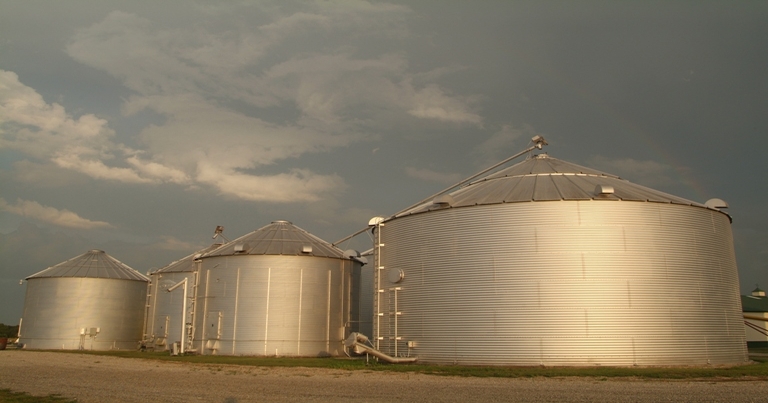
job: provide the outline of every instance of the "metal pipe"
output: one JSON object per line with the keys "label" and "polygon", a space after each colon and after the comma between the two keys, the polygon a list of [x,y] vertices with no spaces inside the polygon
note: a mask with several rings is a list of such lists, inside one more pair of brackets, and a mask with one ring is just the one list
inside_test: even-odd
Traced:
{"label": "metal pipe", "polygon": [[300,345],[301,347],[301,336],[302,314],[303,290],[303,268],[300,268],[300,276],[298,308],[298,325],[297,342],[297,346],[296,355],[301,356]]}
{"label": "metal pipe", "polygon": [[744,321],[744,324],[748,327],[766,336],[768,336],[768,331],[765,330],[767,329],[761,328],[761,327],[751,323]]}
{"label": "metal pipe", "polygon": [[264,356],[268,355],[267,354],[268,335],[269,327],[269,305],[270,299],[271,277],[271,266],[268,270],[267,289],[266,297],[265,316],[265,320],[264,343]]}
{"label": "metal pipe", "polygon": [[372,355],[380,359],[390,363],[410,363],[415,362],[419,359],[416,357],[392,357],[376,349],[363,343],[369,342],[369,339],[361,333],[353,332],[345,341],[345,346],[353,349],[356,354],[363,354],[363,353]]}
{"label": "metal pipe", "polygon": [[208,299],[209,295],[210,273],[210,269],[206,271],[205,283],[204,300],[202,315],[201,320],[202,324],[201,328],[200,339],[201,344],[200,347],[200,352],[202,355],[205,351],[207,338],[206,337],[206,333],[207,325],[206,321],[208,317]]}
{"label": "metal pipe", "polygon": [[145,302],[145,319],[143,324],[142,337],[142,345],[148,338],[148,326],[150,322],[154,320],[150,314],[151,303],[152,293],[152,283],[151,278],[147,285],[147,296]]}
{"label": "metal pipe", "polygon": [[237,338],[237,329],[238,315],[239,299],[240,277],[240,268],[238,266],[237,271],[235,299],[234,315],[233,324],[232,347],[232,355],[235,355]]}
{"label": "metal pipe", "polygon": [[375,245],[376,251],[374,257],[375,283],[376,303],[375,307],[376,331],[375,338],[376,336],[376,348],[380,348],[379,341],[381,339],[380,330],[380,319],[383,314],[381,307],[381,294],[383,290],[381,287],[381,272],[383,268],[381,261],[381,229],[384,224],[380,221],[376,224]]}
{"label": "metal pipe", "polygon": [[332,271],[329,269],[327,273],[328,274],[327,279],[327,307],[326,330],[326,351],[329,352],[330,350],[330,340],[331,336],[330,332],[331,312],[331,293],[332,289],[331,285],[332,277]]}
{"label": "metal pipe", "polygon": [[187,287],[188,279],[186,276],[183,280],[176,284],[166,290],[167,292],[171,292],[183,285],[183,294],[181,322],[180,354],[184,355],[185,349],[186,339],[185,335],[186,325],[187,297]]}

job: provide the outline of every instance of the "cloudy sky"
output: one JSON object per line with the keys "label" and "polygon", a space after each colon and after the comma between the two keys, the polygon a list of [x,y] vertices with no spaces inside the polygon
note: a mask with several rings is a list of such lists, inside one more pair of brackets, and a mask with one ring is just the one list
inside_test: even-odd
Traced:
{"label": "cloudy sky", "polygon": [[[19,279],[98,247],[144,274],[210,244],[215,225],[223,225],[230,240],[282,218],[332,243],[365,226],[372,216],[388,215],[525,148],[533,135],[543,135],[551,145],[544,150],[555,157],[615,174],[626,179],[699,202],[718,196],[730,204],[742,292],[768,287],[768,157],[768,3],[754,1],[562,2],[530,1],[293,1],[20,1],[0,0],[0,323],[18,323],[25,290]],[[341,247],[367,250],[369,241],[364,234]]]}

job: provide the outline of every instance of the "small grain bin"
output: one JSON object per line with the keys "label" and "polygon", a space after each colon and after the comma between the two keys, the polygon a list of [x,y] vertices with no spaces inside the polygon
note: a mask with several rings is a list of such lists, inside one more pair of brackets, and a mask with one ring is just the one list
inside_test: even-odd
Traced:
{"label": "small grain bin", "polygon": [[146,346],[158,350],[165,350],[170,349],[171,343],[180,342],[187,339],[186,328],[182,334],[182,323],[187,323],[191,324],[192,293],[188,293],[188,300],[186,318],[182,322],[183,298],[184,294],[180,292],[166,292],[170,288],[186,279],[190,286],[196,282],[198,259],[204,254],[220,247],[224,243],[214,243],[208,247],[191,254],[149,273],[150,281],[147,290],[147,312],[145,321],[144,342]]}
{"label": "small grain bin", "polygon": [[141,338],[147,282],[146,277],[100,250],[91,250],[83,254],[27,277],[27,287],[23,312],[20,342],[30,349],[82,349],[93,350],[136,349]]}
{"label": "small grain bin", "polygon": [[276,356],[335,356],[343,353],[343,341],[350,325],[352,272],[360,264],[357,258],[348,254],[287,221],[275,221],[268,225],[232,241],[221,247],[202,256],[198,284],[196,288],[194,346],[202,354]]}
{"label": "small grain bin", "polygon": [[729,216],[718,208],[722,203],[701,204],[640,186],[615,176],[539,154],[388,219],[375,220],[375,259],[374,332],[371,338],[379,349],[390,356],[418,356],[420,362],[497,365],[682,365],[739,364],[747,360],[739,296],[738,278]]}

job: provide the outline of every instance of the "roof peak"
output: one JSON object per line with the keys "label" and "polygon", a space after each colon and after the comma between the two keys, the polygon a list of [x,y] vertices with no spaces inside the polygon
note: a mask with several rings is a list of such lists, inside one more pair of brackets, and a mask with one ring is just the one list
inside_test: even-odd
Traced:
{"label": "roof peak", "polygon": [[630,182],[615,175],[554,158],[545,153],[540,153],[516,164],[487,175],[451,192],[402,212],[399,216],[446,208],[521,202],[597,200],[615,200],[679,204],[707,208],[705,205],[636,184]]}
{"label": "roof peak", "polygon": [[27,280],[35,278],[61,278],[65,277],[78,278],[95,278],[118,279],[142,281],[148,281],[147,277],[111,256],[102,250],[94,249],[48,268],[32,275],[26,278]]}
{"label": "roof peak", "polygon": [[288,221],[282,220],[276,220],[267,225],[240,237],[202,256],[203,257],[242,255],[287,255],[344,258],[344,252],[336,247]]}

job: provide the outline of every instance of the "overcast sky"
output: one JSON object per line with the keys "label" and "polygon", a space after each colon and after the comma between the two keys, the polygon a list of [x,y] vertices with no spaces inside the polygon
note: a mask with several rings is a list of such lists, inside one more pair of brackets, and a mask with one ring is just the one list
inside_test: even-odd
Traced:
{"label": "overcast sky", "polygon": [[[380,2],[352,1],[264,2],[248,1],[0,1],[0,322],[18,324],[25,292],[18,280],[91,249],[101,249],[144,274],[210,244],[215,225],[224,225],[227,238],[236,238],[281,218],[331,242],[364,227],[372,216],[389,215],[525,148],[533,134],[547,138],[549,155],[621,176],[625,179],[699,202],[718,197],[730,204],[742,292],[768,287],[768,157],[768,3],[759,1],[639,1],[635,2],[457,1]],[[340,247],[362,250],[371,247],[365,234]]]}

